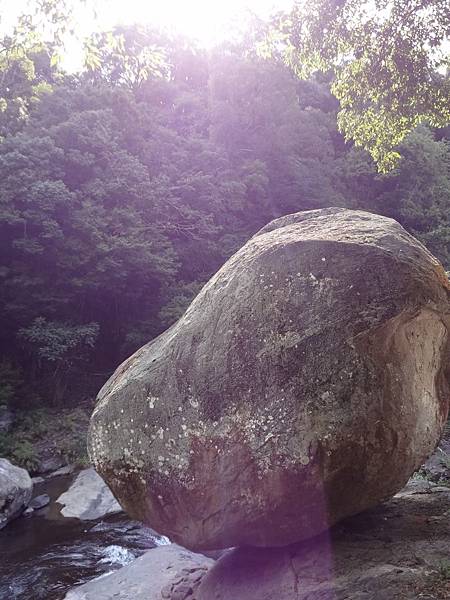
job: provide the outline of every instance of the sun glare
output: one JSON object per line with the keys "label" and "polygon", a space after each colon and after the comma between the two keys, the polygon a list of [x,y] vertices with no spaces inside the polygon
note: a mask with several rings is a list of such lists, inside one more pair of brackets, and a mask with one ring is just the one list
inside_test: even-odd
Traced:
{"label": "sun glare", "polygon": [[[293,4],[293,0],[151,0],[90,0],[76,4],[74,16],[75,37],[66,40],[63,62],[67,70],[75,70],[82,65],[82,40],[95,31],[109,31],[116,25],[129,25],[133,24],[150,25],[192,38],[204,47],[209,48],[229,38],[237,30],[244,26],[247,18],[251,13],[265,19],[273,12],[289,8]],[[28,0],[0,0],[1,15],[0,20],[0,29],[6,31],[13,26],[18,15],[27,11]]]}
{"label": "sun glare", "polygon": [[133,0],[104,0],[98,3],[97,11],[98,21],[110,27],[118,23],[127,24],[135,23],[150,24],[170,29],[196,39],[203,45],[211,46],[227,37],[231,28],[239,24],[249,12],[265,17],[275,10],[286,8],[292,4],[292,0],[247,0],[243,2],[239,0],[177,0],[155,1]]}

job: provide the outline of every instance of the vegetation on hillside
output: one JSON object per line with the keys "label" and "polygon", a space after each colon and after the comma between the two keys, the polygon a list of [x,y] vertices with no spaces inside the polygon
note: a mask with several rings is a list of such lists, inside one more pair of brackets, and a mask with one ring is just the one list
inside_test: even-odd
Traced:
{"label": "vegetation on hillside", "polygon": [[388,173],[379,173],[371,155],[340,134],[336,116],[346,109],[331,92],[334,73],[310,71],[308,80],[300,80],[287,64],[282,53],[261,57],[258,34],[207,52],[187,40],[142,27],[122,28],[93,36],[86,44],[86,67],[78,74],[64,72],[55,59],[56,42],[46,43],[25,29],[19,35],[28,35],[19,45],[11,38],[3,38],[0,73],[0,402],[19,409],[78,404],[81,399],[93,395],[121,360],[167,327],[180,315],[200,287],[240,245],[269,220],[287,213],[329,206],[343,206],[377,212],[396,218],[450,268],[450,129],[430,127],[433,121],[424,119],[395,149],[401,158]]}
{"label": "vegetation on hillside", "polygon": [[312,2],[296,1],[290,14],[281,14],[274,20],[276,47],[282,44],[287,60],[299,75],[306,76],[316,70],[329,71],[333,74],[333,92],[340,101],[338,120],[341,131],[358,145],[368,149],[381,171],[389,171],[401,156],[396,147],[420,122],[439,127],[446,126],[450,120],[450,82],[446,73],[450,65],[449,41],[450,35],[450,5],[447,0],[316,0]]}

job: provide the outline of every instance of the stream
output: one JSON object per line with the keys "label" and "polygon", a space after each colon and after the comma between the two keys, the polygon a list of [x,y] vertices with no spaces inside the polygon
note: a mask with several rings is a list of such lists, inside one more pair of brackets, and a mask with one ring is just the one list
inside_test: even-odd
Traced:
{"label": "stream", "polygon": [[150,548],[167,543],[167,539],[159,536],[139,523],[131,520],[122,512],[97,521],[82,521],[62,517],[55,501],[69,486],[74,476],[54,477],[34,487],[33,497],[46,492],[51,498],[51,504],[29,516],[21,516],[0,531],[0,600],[62,600],[67,592],[76,585],[107,574],[127,564]]}

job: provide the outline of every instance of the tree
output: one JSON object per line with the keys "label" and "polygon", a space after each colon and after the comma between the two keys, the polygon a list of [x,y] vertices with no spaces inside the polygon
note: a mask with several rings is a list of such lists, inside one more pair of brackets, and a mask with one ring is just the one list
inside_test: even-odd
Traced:
{"label": "tree", "polygon": [[265,192],[260,189],[257,197],[251,195],[245,205],[245,214],[242,218],[261,226],[270,219],[286,213],[329,205],[341,205],[344,200],[335,190],[335,154],[334,137],[337,133],[335,123],[335,102],[324,102],[324,97],[331,98],[327,85],[318,81],[308,83],[299,82],[283,64],[274,60],[263,60],[255,56],[245,57],[228,53],[217,56],[211,65],[210,92],[211,134],[213,139],[226,148],[237,172],[241,170],[248,171],[250,164],[258,165],[258,173],[264,165],[267,180]]}
{"label": "tree", "polygon": [[[330,91],[330,76],[318,73],[308,80],[299,80],[278,56],[264,60],[247,46],[230,45],[208,54],[182,40],[127,28],[129,57],[119,57],[99,38],[104,60],[99,68],[70,77],[57,71],[53,79],[43,71],[43,78],[50,81],[52,90],[27,103],[26,116],[16,127],[8,126],[0,148],[0,380],[0,400],[16,405],[23,399],[41,403],[50,400],[68,403],[94,393],[119,362],[178,318],[198,290],[232,253],[271,218],[290,212],[333,205],[358,207],[394,216],[444,261],[449,261],[449,131],[420,127],[398,147],[403,159],[388,175],[379,174],[367,152],[345,141],[335,125],[339,103]],[[158,46],[166,60],[163,74],[150,70],[143,74],[135,59]],[[11,78],[11,98],[21,95],[29,80]]]}
{"label": "tree", "polygon": [[[95,356],[97,369],[107,369],[122,357],[124,339],[130,328],[140,318],[154,319],[152,335],[158,332],[157,315],[161,307],[160,292],[176,271],[176,260],[171,243],[158,220],[158,196],[152,187],[147,169],[126,147],[125,118],[119,119],[122,110],[134,103],[119,90],[100,90],[63,88],[44,98],[32,113],[24,131],[15,136],[9,136],[0,146],[0,216],[1,276],[0,299],[1,308],[0,345],[39,380],[48,372],[48,362],[37,361],[37,350],[28,345],[24,356],[17,335],[18,331],[37,331],[33,324],[40,318],[53,327],[52,334],[73,338],[74,332],[81,331],[93,322],[98,324],[99,334],[95,339]],[[69,368],[59,369],[58,376],[74,376],[78,362]],[[68,382],[55,379],[62,390]],[[37,332],[48,334],[47,325]]]}
{"label": "tree", "polygon": [[448,140],[437,141],[432,131],[421,125],[406,138],[399,148],[402,158],[396,170],[390,174],[379,178],[378,193],[374,209],[398,220],[410,232],[419,238],[446,267],[450,269],[450,144]]}
{"label": "tree", "polygon": [[0,41],[0,140],[9,134],[18,132],[27,120],[31,106],[46,92],[50,90],[57,71],[52,63],[50,49],[32,35],[20,41],[5,37]]}
{"label": "tree", "polygon": [[71,19],[76,0],[32,0],[27,5],[28,12],[20,14],[14,27],[0,38],[0,141],[8,134],[18,132],[27,120],[30,110],[43,94],[50,91],[56,81],[63,76],[58,69],[60,53],[64,46],[65,38],[71,27]]}
{"label": "tree", "polygon": [[137,26],[131,27],[119,26],[110,32],[101,32],[92,34],[85,42],[85,65],[88,76],[92,81],[100,81],[105,82],[112,86],[123,86],[132,90],[136,90],[151,77],[162,75],[168,70],[163,48],[159,44],[158,35],[153,32]]}
{"label": "tree", "polygon": [[78,373],[81,361],[85,363],[89,357],[89,351],[94,347],[98,332],[98,323],[93,323],[82,325],[72,325],[65,323],[49,322],[43,317],[37,317],[29,327],[18,330],[18,336],[24,343],[31,355],[33,363],[32,370],[36,371],[38,366],[42,372],[43,364],[50,371],[51,383],[50,392],[55,403],[60,403],[64,398],[69,376],[76,365],[78,365]]}
{"label": "tree", "polygon": [[448,0],[316,0],[312,2],[297,2],[289,15],[279,15],[276,19],[276,34],[271,43],[278,49],[281,41],[288,62],[300,76],[307,77],[315,70],[332,71],[334,75],[333,92],[340,101],[339,126],[344,135],[368,150],[382,171],[392,169],[399,157],[396,147],[418,123],[426,122],[435,127],[441,127],[450,122],[450,80],[446,74],[450,64],[448,39],[450,35],[450,5]]}

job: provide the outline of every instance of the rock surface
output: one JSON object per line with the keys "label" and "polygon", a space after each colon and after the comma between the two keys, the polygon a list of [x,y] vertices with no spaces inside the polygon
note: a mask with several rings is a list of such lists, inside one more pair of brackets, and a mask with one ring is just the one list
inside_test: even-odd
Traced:
{"label": "rock surface", "polygon": [[58,470],[64,467],[66,461],[62,457],[55,454],[46,457],[40,460],[38,465],[35,470],[36,473],[41,474],[47,474]]}
{"label": "rock surface", "polygon": [[424,481],[412,480],[406,489],[380,507],[351,518],[338,525],[328,534],[284,548],[267,549],[251,548],[232,550],[217,562],[204,577],[196,593],[190,600],[335,600],[419,600],[442,600],[450,598],[450,577],[444,568],[449,567],[448,552],[450,541],[450,521],[448,514],[450,503],[450,489]]}
{"label": "rock surface", "polygon": [[33,484],[29,475],[26,470],[13,465],[6,459],[0,458],[0,530],[4,527],[13,519],[21,514],[27,506],[31,497],[33,488]]}
{"label": "rock surface", "polygon": [[228,551],[217,563],[203,556],[194,554],[175,545],[165,546],[151,550],[134,562],[111,575],[79,586],[66,595],[65,600],[234,600],[370,600],[447,600],[450,596],[450,579],[448,575],[448,550],[450,542],[450,521],[447,516],[450,503],[450,489],[421,479],[412,479],[404,490],[382,505],[365,513],[350,518],[335,527],[327,534],[283,548],[244,548]]}
{"label": "rock surface", "polygon": [[49,504],[51,499],[49,495],[47,494],[42,494],[35,497],[31,500],[28,507],[34,510],[39,510],[43,508]]}
{"label": "rock surface", "polygon": [[89,468],[80,472],[68,490],[61,495],[57,500],[57,502],[64,505],[60,513],[66,517],[77,518],[81,520],[93,520],[102,518],[109,514],[120,512],[122,509],[101,477],[97,474],[93,468]]}
{"label": "rock surface", "polygon": [[194,554],[178,546],[172,544],[150,550],[132,563],[109,575],[77,587],[66,595],[64,600],[159,600],[170,597],[174,600],[184,600],[191,597],[205,572],[214,562],[210,559],[201,555]]}
{"label": "rock surface", "polygon": [[346,517],[374,506],[403,487],[414,470],[431,454],[440,436],[448,411],[448,334],[450,318],[449,282],[439,262],[394,220],[367,213],[336,208],[294,214],[272,222],[237,252],[203,288],[181,320],[122,364],[101,391],[91,422],[88,451],[96,467],[128,513],[191,550],[245,545],[278,546],[311,537]]}
{"label": "rock surface", "polygon": [[72,474],[75,470],[75,465],[71,464],[62,467],[52,472],[47,475],[47,478],[51,478],[56,477],[68,475]]}
{"label": "rock surface", "polygon": [[33,485],[37,485],[42,483],[45,482],[45,478],[40,476],[35,476],[31,478],[33,483]]}

